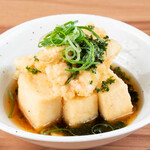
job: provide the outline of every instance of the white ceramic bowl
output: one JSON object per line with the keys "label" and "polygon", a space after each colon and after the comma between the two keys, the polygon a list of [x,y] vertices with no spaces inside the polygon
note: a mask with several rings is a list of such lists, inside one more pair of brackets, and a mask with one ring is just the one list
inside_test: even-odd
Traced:
{"label": "white ceramic bowl", "polygon": [[[27,141],[44,146],[56,148],[66,149],[70,149],[89,148],[98,146],[103,145],[115,141],[124,137],[128,135],[134,131],[150,123],[150,37],[144,33],[137,29],[131,26],[119,21],[112,19],[93,15],[79,14],[67,14],[63,15],[58,15],[45,17],[29,21],[13,28],[0,35],[0,129],[13,135],[21,138]],[[119,41],[122,46],[122,50],[115,60],[116,63],[122,66],[132,73],[139,83],[143,91],[144,97],[144,102],[142,106],[141,110],[138,116],[132,124],[124,128],[117,130],[101,134],[84,136],[61,137],[40,135],[26,132],[20,129],[8,119],[7,115],[4,108],[4,94],[6,91],[6,89],[11,80],[11,76],[15,69],[13,62],[15,58],[37,52],[39,50],[37,46],[39,41],[40,37],[53,29],[56,25],[60,25],[71,20],[79,20],[79,25],[84,25],[90,22],[94,22],[95,26],[106,28],[105,29],[110,37]]]}

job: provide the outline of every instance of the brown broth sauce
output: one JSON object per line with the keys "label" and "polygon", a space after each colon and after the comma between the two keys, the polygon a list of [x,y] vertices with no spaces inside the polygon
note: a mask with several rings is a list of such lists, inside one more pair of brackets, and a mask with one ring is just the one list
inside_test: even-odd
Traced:
{"label": "brown broth sauce", "polygon": [[[18,101],[18,97],[15,92],[15,90],[17,87],[17,81],[15,80],[13,80],[8,89],[11,90],[12,93],[15,101],[15,107],[11,118],[10,118],[13,123],[23,130],[34,133],[37,133],[37,130],[36,132],[29,123],[27,119],[25,118],[23,114],[19,108]],[[4,103],[6,112],[8,114],[10,113],[12,106],[12,102],[9,97],[8,93],[7,91],[5,98],[6,98]]]}
{"label": "brown broth sauce", "polygon": [[[21,112],[19,108],[17,98],[18,100],[17,94],[16,96],[15,90],[17,87],[17,82],[15,79],[10,85],[8,88],[12,91],[13,96],[15,100],[15,107],[11,118],[10,118],[13,123],[23,130],[34,133],[40,133],[40,130],[36,130],[30,125],[28,121],[24,116],[22,112]],[[122,117],[115,120],[111,123],[119,122],[117,121],[122,121],[127,125],[131,124],[137,116],[139,112],[142,105],[142,93],[139,86],[137,82],[132,76],[132,75],[125,70],[121,68],[121,70],[125,72],[126,74],[130,79],[130,84],[133,85],[134,89],[138,94],[138,97],[139,99],[137,103],[133,105],[133,113],[123,116]],[[12,107],[12,103],[8,95],[8,93],[7,91],[5,98],[5,103],[4,101],[6,113],[9,114],[10,111]],[[88,127],[90,124],[105,123],[106,123],[106,120],[105,122],[99,114],[99,117],[95,120],[88,123]],[[65,128],[66,126],[66,125],[63,121],[59,121],[61,122],[57,123],[58,127]],[[77,128],[80,129],[80,128],[81,127]],[[82,135],[82,134],[83,133],[79,134]]]}

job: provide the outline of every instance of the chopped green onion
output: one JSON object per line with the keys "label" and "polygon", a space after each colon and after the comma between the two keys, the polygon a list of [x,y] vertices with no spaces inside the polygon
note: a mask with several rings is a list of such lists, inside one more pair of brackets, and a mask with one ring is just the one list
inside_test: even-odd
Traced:
{"label": "chopped green onion", "polygon": [[90,80],[89,83],[92,84],[93,82],[93,80]]}
{"label": "chopped green onion", "polygon": [[105,92],[105,91],[108,92],[109,90],[109,86],[107,85],[110,85],[115,82],[115,79],[113,79],[113,76],[110,76],[106,81],[102,81],[101,88],[97,88],[96,86],[95,90],[96,90],[98,94],[100,91]]}
{"label": "chopped green onion", "polygon": [[79,71],[75,71],[77,72],[72,73],[65,83],[66,86],[73,78],[74,81],[77,77],[79,73]]}
{"label": "chopped green onion", "polygon": [[102,85],[101,86],[100,91],[104,92],[107,91],[108,93],[109,89],[109,86],[107,85],[114,83],[115,81],[115,79],[113,79],[113,76],[110,76],[106,81],[102,81]]}
{"label": "chopped green onion", "polygon": [[37,56],[32,57],[34,58],[34,61],[39,61],[39,58],[38,60]]}
{"label": "chopped green onion", "polygon": [[10,112],[8,116],[8,118],[11,118],[12,116],[12,114],[14,110],[15,105],[15,101],[13,97],[12,92],[9,90],[8,92],[11,100],[13,104]]}
{"label": "chopped green onion", "polygon": [[[97,34],[93,31],[94,26],[91,25],[87,26],[78,26],[74,25],[79,21],[70,21],[64,24],[65,25],[58,26],[50,33],[45,36],[42,41],[39,42],[38,46],[41,47],[52,46],[50,47],[66,45],[65,46],[67,47],[60,52],[60,56],[68,63],[72,64],[72,67],[69,67],[69,69],[66,68],[65,70],[72,73],[83,70],[87,70],[92,69],[92,72],[96,73],[96,65],[102,63],[103,63],[104,59],[103,56],[107,49],[108,42],[108,35],[107,37],[103,39]],[[90,31],[92,35],[91,36],[86,35],[82,29]],[[94,37],[95,35],[96,39],[93,39],[92,34]]]}
{"label": "chopped green onion", "polygon": [[97,92],[98,94],[101,90],[100,89],[96,87],[95,89]]}
{"label": "chopped green onion", "polygon": [[85,29],[91,32],[99,41],[103,43],[105,41],[101,39],[100,36],[97,35],[91,28],[84,26],[77,26],[81,29]]}
{"label": "chopped green onion", "polygon": [[46,135],[53,132],[60,131],[65,131],[69,132],[72,136],[76,136],[71,130],[62,128],[56,128],[58,129],[54,129],[46,131],[41,134]]}
{"label": "chopped green onion", "polygon": [[41,71],[37,69],[35,69],[31,67],[26,66],[28,67],[25,68],[29,71],[27,72],[31,72],[33,74],[41,73]]}
{"label": "chopped green onion", "polygon": [[94,125],[91,129],[91,132],[94,134],[96,134],[94,131],[95,128],[99,126],[109,127],[112,131],[113,130],[115,129],[109,124],[98,124]]}
{"label": "chopped green onion", "polygon": [[129,77],[125,74],[126,73],[122,71],[120,67],[114,67],[116,68],[112,68],[113,72],[116,74],[118,74],[116,75],[125,81],[125,82],[129,82],[130,81]]}

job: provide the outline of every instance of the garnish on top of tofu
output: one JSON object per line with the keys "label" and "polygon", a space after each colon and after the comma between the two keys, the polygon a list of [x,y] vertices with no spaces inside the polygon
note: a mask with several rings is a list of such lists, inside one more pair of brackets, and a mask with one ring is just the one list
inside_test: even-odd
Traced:
{"label": "garnish on top of tofu", "polygon": [[[64,46],[67,46],[65,48],[61,50],[61,57],[66,61],[69,68],[64,69],[67,71],[72,73],[71,74],[65,84],[68,84],[71,80],[72,79],[76,79],[77,76],[81,70],[92,70],[93,73],[96,73],[96,65],[104,62],[104,53],[106,52],[109,39],[107,35],[101,38],[98,34],[93,31],[95,27],[91,25],[85,26],[78,26],[74,25],[79,21],[71,21],[64,24],[65,25],[58,26],[51,32],[47,35],[45,36],[41,42],[40,41],[38,47],[43,47],[52,46],[50,47],[66,45]],[[83,29],[88,31],[92,34],[90,35],[86,34],[83,30]]]}
{"label": "garnish on top of tofu", "polygon": [[[116,41],[109,38],[105,31],[92,25],[82,26],[76,26],[77,21],[70,21],[62,25],[58,26],[48,34],[39,42],[38,46],[44,48],[34,55],[26,56],[15,60],[15,64],[17,71],[15,75],[18,80],[18,101],[21,110],[33,127],[37,129],[59,120],[63,117],[64,121],[71,127],[93,120],[98,117],[99,111],[106,121],[113,120],[131,112],[132,112],[132,105],[130,96],[128,92],[127,87],[123,81],[117,77],[114,73],[110,71],[110,66],[114,58],[119,52],[121,48],[120,44]],[[117,93],[122,93],[121,96]],[[119,107],[117,107],[119,101]]]}

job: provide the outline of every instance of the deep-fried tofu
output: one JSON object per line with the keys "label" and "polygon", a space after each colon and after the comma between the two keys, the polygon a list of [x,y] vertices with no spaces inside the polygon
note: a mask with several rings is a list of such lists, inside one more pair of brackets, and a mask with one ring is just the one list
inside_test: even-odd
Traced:
{"label": "deep-fried tofu", "polygon": [[110,85],[109,86],[109,91],[104,92],[100,92],[98,93],[99,101],[99,109],[100,113],[106,121],[111,121],[115,119],[130,113],[132,113],[132,109],[133,107],[131,102],[131,98],[128,92],[128,88],[126,84],[124,83],[122,79],[118,78],[114,73],[110,71],[108,74],[108,75],[105,80],[111,76],[113,76],[113,79],[115,79],[115,82]]}
{"label": "deep-fried tofu", "polygon": [[45,74],[39,73],[35,75],[34,75],[31,73],[22,73],[24,74],[20,74],[18,82],[18,101],[20,109],[33,127],[36,129],[40,128],[57,120],[60,119],[62,111],[62,99],[51,87],[51,85],[48,80]]}
{"label": "deep-fried tofu", "polygon": [[68,125],[73,127],[78,125],[89,121],[95,119],[98,115],[98,102],[97,95],[93,94],[93,95],[85,97],[79,97],[79,96],[72,99],[70,99],[64,100],[63,105],[63,115],[64,119]]}

